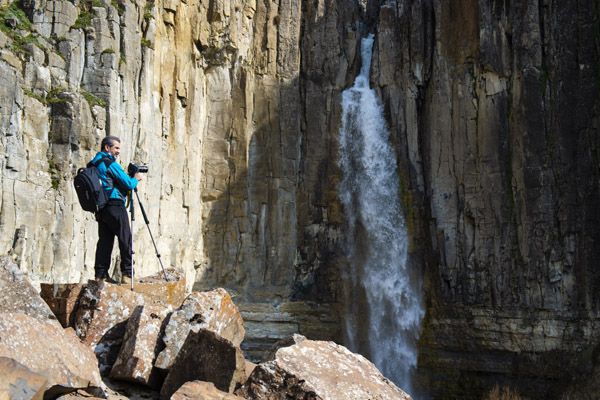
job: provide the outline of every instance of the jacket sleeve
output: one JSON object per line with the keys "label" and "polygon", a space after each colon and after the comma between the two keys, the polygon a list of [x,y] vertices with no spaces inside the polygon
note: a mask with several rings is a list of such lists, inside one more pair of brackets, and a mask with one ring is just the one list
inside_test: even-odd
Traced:
{"label": "jacket sleeve", "polygon": [[123,169],[117,162],[113,162],[108,169],[111,171],[113,177],[117,180],[119,185],[129,190],[133,190],[137,186],[138,182],[137,178],[132,178],[127,175]]}

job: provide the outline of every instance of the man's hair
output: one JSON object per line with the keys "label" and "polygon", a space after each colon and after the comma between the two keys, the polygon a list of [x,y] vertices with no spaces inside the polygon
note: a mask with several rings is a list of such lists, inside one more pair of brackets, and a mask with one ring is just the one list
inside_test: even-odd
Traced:
{"label": "man's hair", "polygon": [[113,136],[107,136],[102,140],[101,145],[101,151],[104,151],[104,148],[107,144],[109,147],[113,147],[115,141],[120,143],[121,142],[119,137]]}

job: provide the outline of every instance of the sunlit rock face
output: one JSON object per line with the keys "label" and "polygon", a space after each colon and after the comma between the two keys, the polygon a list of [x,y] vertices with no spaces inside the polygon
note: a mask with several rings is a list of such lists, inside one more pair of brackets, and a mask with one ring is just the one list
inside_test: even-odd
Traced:
{"label": "sunlit rock face", "polygon": [[344,210],[339,198],[338,139],[342,117],[342,95],[360,71],[359,38],[375,32],[370,84],[381,100],[398,164],[400,198],[409,239],[407,260],[423,274],[426,314],[421,330],[416,384],[434,394],[452,397],[470,391],[477,395],[496,382],[533,382],[530,395],[542,395],[563,375],[565,362],[597,342],[599,230],[598,194],[598,7],[594,2],[424,1],[309,1],[225,0],[78,2],[28,0],[20,3],[24,11],[4,19],[22,38],[34,31],[37,43],[0,32],[0,139],[1,159],[0,253],[11,257],[33,282],[83,282],[92,277],[97,230],[93,216],[80,210],[71,182],[76,170],[92,158],[105,134],[122,137],[121,166],[133,161],[150,166],[138,190],[158,247],[153,246],[135,196],[134,245],[137,274],[145,276],[160,272],[157,251],[166,267],[184,268],[188,289],[226,287],[246,317],[267,319],[274,338],[297,330],[318,339],[341,339],[342,277],[349,261],[340,243],[347,235]]}

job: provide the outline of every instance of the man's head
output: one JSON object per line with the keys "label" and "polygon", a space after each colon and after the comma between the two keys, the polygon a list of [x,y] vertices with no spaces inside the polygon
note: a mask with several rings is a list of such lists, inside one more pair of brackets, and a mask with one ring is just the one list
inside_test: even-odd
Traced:
{"label": "man's head", "polygon": [[118,137],[114,136],[107,136],[102,140],[101,145],[101,151],[111,155],[115,158],[120,154],[120,140]]}

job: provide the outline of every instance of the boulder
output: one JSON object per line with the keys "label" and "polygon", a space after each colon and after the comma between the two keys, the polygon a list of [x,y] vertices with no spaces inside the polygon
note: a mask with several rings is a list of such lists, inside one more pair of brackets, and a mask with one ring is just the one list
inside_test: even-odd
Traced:
{"label": "boulder", "polygon": [[93,392],[99,391],[102,383],[96,358],[90,348],[79,341],[77,337],[51,323],[42,321],[27,315],[15,313],[1,313],[0,318],[0,356],[15,360],[34,373],[42,375],[47,379],[47,389],[44,395],[45,398],[52,398],[59,394],[82,389]]}
{"label": "boulder", "polygon": [[0,312],[5,313],[18,313],[25,314],[50,323],[57,327],[61,327],[59,323],[49,307],[40,297],[38,293],[19,269],[9,258],[2,258],[0,261],[0,292],[2,292],[2,296],[0,296]]}
{"label": "boulder", "polygon": [[21,399],[42,400],[48,381],[46,377],[40,374],[33,372],[22,364],[11,358],[4,357],[0,357],[0,399]]}
{"label": "boulder", "polygon": [[81,292],[85,286],[82,284],[67,284],[41,283],[41,290],[40,295],[42,298],[48,305],[60,323],[64,328],[73,326],[75,320],[77,303]]}
{"label": "boulder", "polygon": [[168,281],[165,279],[165,275],[162,270],[153,275],[136,280],[134,288],[135,292],[143,294],[146,298],[146,304],[154,304],[171,305],[175,307],[179,307],[185,299],[186,293],[186,283],[184,271],[178,268],[168,268],[165,270]]}
{"label": "boulder", "polygon": [[298,334],[293,334],[282,339],[273,345],[270,349],[266,351],[263,357],[263,362],[266,362],[275,360],[277,352],[280,348],[287,347],[302,343],[303,341],[307,340],[305,336]]}
{"label": "boulder", "polygon": [[163,325],[165,320],[173,310],[170,306],[145,305],[136,307],[127,324],[125,335],[119,354],[110,373],[111,378],[141,383],[155,389],[159,389],[162,381],[158,370],[152,366],[158,352],[160,342],[159,338],[164,329]]}
{"label": "boulder", "polygon": [[108,374],[118,355],[125,335],[125,329],[129,318],[137,306],[144,304],[144,297],[140,294],[132,291],[127,287],[94,280],[90,280],[81,293],[75,319],[74,327],[78,337],[95,352],[102,374]]}
{"label": "boulder", "polygon": [[227,392],[231,392],[246,381],[246,363],[240,348],[230,341],[207,329],[191,330],[178,354],[166,378],[161,390],[161,399],[168,399],[186,382],[197,380],[213,383],[217,389]]}
{"label": "boulder", "polygon": [[383,376],[372,363],[362,356],[351,352],[346,348],[333,342],[304,340],[298,337],[287,341],[291,346],[279,348],[275,353],[273,360],[258,365],[245,383],[235,394],[247,399],[270,399],[305,398],[329,400],[406,400],[412,398]]}
{"label": "boulder", "polygon": [[226,393],[217,389],[212,382],[192,381],[186,383],[175,392],[170,400],[242,400],[244,399],[233,394]]}
{"label": "boulder", "polygon": [[220,288],[211,291],[203,292],[194,292],[187,297],[179,309],[174,312],[167,325],[163,339],[166,347],[158,356],[155,365],[159,368],[166,370],[170,368],[181,347],[186,339],[190,330],[203,328],[211,330],[230,341],[238,347],[243,340],[245,332],[241,315],[238,309],[225,289]]}

